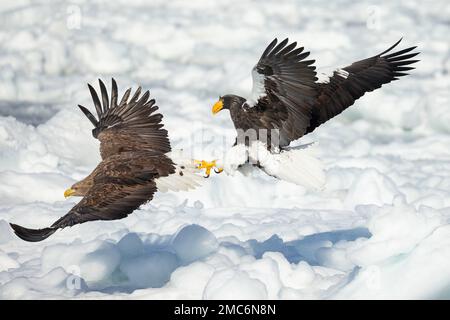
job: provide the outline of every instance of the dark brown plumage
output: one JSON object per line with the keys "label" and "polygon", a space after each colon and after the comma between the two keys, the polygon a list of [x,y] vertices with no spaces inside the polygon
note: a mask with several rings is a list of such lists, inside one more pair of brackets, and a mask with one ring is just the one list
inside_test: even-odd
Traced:
{"label": "dark brown plumage", "polygon": [[131,89],[127,90],[119,103],[117,101],[118,92],[116,83],[113,78],[112,83],[111,100],[109,100],[105,85],[99,79],[102,99],[102,104],[96,92],[89,84],[98,119],[85,107],[78,106],[94,125],[93,136],[100,140],[100,149],[102,160],[90,175],[72,186],[71,194],[83,196],[83,199],[64,216],[47,228],[34,230],[25,228],[15,224],[10,224],[17,235],[22,239],[28,241],[41,241],[49,236],[59,229],[94,220],[112,220],[124,218],[131,213],[141,205],[152,199],[153,195],[157,190],[155,179],[166,176],[175,172],[174,162],[165,154],[170,151],[170,145],[166,131],[161,123],[162,115],[154,112],[158,110],[153,99],[149,100],[149,91],[140,96],[141,88],[129,99]]}
{"label": "dark brown plumage", "polygon": [[309,52],[304,52],[304,47],[296,48],[296,42],[288,44],[288,38],[279,43],[276,38],[267,47],[252,72],[253,78],[252,98],[248,99],[235,95],[226,95],[220,98],[213,108],[213,114],[223,109],[229,109],[232,120],[236,129],[241,129],[245,131],[249,129],[267,129],[271,140],[270,129],[278,130],[279,147],[286,147],[293,141],[312,131],[325,122],[342,112],[367,92],[372,91],[407,74],[405,72],[414,69],[410,65],[418,61],[412,59],[418,52],[410,53],[417,47],[412,47],[393,53],[389,53],[400,43],[401,39],[386,51],[372,57],[354,63],[349,66],[336,70],[327,83],[317,82],[314,60],[304,60],[309,56]]}

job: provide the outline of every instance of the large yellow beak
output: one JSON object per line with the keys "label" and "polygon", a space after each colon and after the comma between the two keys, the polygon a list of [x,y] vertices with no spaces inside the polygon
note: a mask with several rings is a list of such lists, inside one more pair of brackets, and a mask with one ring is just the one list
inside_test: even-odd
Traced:
{"label": "large yellow beak", "polygon": [[218,101],[214,104],[212,108],[212,112],[213,114],[217,114],[218,112],[222,110],[223,106],[223,102],[224,101],[220,100]]}
{"label": "large yellow beak", "polygon": [[71,188],[67,188],[69,189],[65,190],[64,195],[65,198],[69,197],[75,193],[75,190]]}

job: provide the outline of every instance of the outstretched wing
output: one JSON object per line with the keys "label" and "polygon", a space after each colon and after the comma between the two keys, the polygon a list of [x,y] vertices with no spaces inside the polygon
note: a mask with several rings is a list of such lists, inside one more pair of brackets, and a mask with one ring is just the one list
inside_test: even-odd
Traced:
{"label": "outstretched wing", "polygon": [[[314,65],[313,67],[314,60],[304,60],[309,56],[310,52],[304,52],[304,47],[296,48],[297,44],[296,41],[288,45],[288,38],[277,44],[277,39],[274,39],[264,51],[259,61],[252,71],[253,81],[252,97],[248,102],[251,108],[253,105],[258,112],[258,117],[270,119],[276,118],[272,114],[283,112],[286,114],[277,125],[281,135],[282,140],[294,140],[302,136],[305,132],[310,123],[311,111],[312,105],[317,95],[316,86],[316,73]],[[264,122],[274,122],[273,120],[263,121]]]}
{"label": "outstretched wing", "polygon": [[121,219],[127,216],[146,202],[151,200],[157,189],[155,179],[161,176],[166,176],[174,171],[174,167],[170,159],[163,155],[154,156],[144,151],[139,154],[131,153],[124,153],[110,157],[107,161],[100,164],[99,173],[94,179],[94,184],[81,201],[76,205],[64,216],[47,228],[39,229],[30,229],[14,224],[10,224],[18,237],[26,241],[42,241],[59,229],[94,220],[112,220]]}
{"label": "outstretched wing", "polygon": [[115,154],[123,152],[136,151],[151,151],[158,154],[163,154],[170,151],[170,144],[167,131],[162,128],[161,120],[163,116],[159,113],[155,113],[158,109],[153,98],[149,100],[150,95],[148,90],[141,96],[141,88],[139,87],[130,100],[131,88],[127,90],[120,101],[118,103],[118,90],[116,81],[112,79],[111,99],[109,99],[107,91],[103,82],[99,80],[102,102],[101,102],[94,88],[90,85],[88,85],[94,104],[97,113],[98,119],[86,108],[80,105],[78,106],[94,125],[93,136],[101,141],[100,152],[103,159]]}
{"label": "outstretched wing", "polygon": [[420,53],[418,52],[411,53],[416,47],[407,48],[393,53],[388,53],[399,44],[401,39],[387,50],[377,55],[354,63],[344,68],[336,70],[330,78],[328,83],[319,83],[319,93],[318,98],[312,110],[312,116],[311,123],[307,132],[311,132],[317,127],[340,113],[350,106],[354,104],[355,101],[366,93],[379,88],[384,84],[386,84],[408,74],[404,72],[414,69],[410,65],[420,60],[410,60]]}
{"label": "outstretched wing", "polygon": [[[99,220],[112,220],[124,218],[135,210],[142,204],[151,199],[156,191],[156,186],[154,182],[143,184],[135,184],[129,181],[129,185],[120,185],[124,182],[117,178],[115,181],[105,182],[94,186],[89,192],[72,210],[49,227],[41,229],[30,229],[12,223],[11,226],[18,237],[25,241],[36,242],[44,240],[59,229],[90,221]],[[96,201],[101,197],[107,195],[104,200],[98,203]]]}
{"label": "outstretched wing", "polygon": [[[140,184],[133,181],[127,181],[117,179],[107,182],[103,182],[95,185],[89,192],[72,210],[49,227],[41,229],[30,229],[12,223],[11,226],[18,237],[26,241],[35,242],[44,240],[59,229],[90,221],[99,220],[112,220],[124,218],[145,202],[152,199],[153,195],[156,191],[156,185],[154,181],[150,183]],[[102,201],[97,201],[105,196]],[[129,184],[123,185],[124,181]]]}

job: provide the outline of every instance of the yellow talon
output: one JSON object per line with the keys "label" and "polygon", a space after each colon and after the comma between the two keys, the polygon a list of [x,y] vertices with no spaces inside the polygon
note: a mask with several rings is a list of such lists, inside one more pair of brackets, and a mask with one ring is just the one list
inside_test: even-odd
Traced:
{"label": "yellow talon", "polygon": [[214,168],[214,172],[219,173],[220,173],[224,170],[222,169],[224,168],[217,168],[216,162],[218,160],[214,160],[210,162],[203,160],[194,160],[194,162],[196,165],[197,169],[205,169],[205,174],[206,174],[205,178],[207,178],[210,176],[211,170],[212,169]]}

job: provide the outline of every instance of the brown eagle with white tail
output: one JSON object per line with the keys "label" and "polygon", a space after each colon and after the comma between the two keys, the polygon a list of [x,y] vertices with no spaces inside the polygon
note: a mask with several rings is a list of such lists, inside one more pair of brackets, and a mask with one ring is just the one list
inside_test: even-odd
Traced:
{"label": "brown eagle with white tail", "polygon": [[[251,95],[247,98],[232,94],[222,95],[212,108],[213,115],[224,109],[229,110],[234,126],[238,131],[238,136],[234,147],[242,148],[238,144],[246,139],[240,139],[240,134],[245,134],[250,130],[255,131],[257,140],[261,141],[260,132],[266,135],[263,144],[275,158],[267,163],[284,162],[281,158],[290,159],[293,165],[296,161],[296,156],[282,154],[288,151],[290,143],[313,131],[322,124],[341,113],[366,93],[379,88],[383,85],[407,75],[407,71],[414,69],[411,65],[420,60],[411,60],[419,52],[411,52],[417,47],[410,47],[392,53],[393,49],[400,43],[401,39],[388,49],[378,54],[337,70],[325,82],[318,82],[314,65],[315,60],[306,60],[310,53],[304,51],[304,47],[297,47],[297,42],[289,43],[288,38],[279,43],[275,38],[267,47],[252,71],[253,85]],[[216,162],[203,162],[203,168],[211,169],[216,166]],[[289,172],[283,172],[279,175],[270,170],[272,175],[277,177],[284,176],[290,178]],[[225,171],[230,167],[236,168],[243,164],[235,164],[231,166],[224,163]],[[265,166],[258,160],[256,165],[267,172]],[[239,157],[242,161],[246,161],[245,157]],[[266,159],[271,159],[267,153]],[[284,169],[281,163],[280,170]]]}
{"label": "brown eagle with white tail", "polygon": [[17,236],[24,240],[34,242],[44,240],[59,229],[94,220],[110,220],[121,219],[129,215],[143,204],[151,200],[156,191],[179,190],[186,190],[198,186],[202,178],[198,173],[193,161],[183,159],[171,150],[168,134],[161,123],[162,115],[156,112],[158,108],[147,90],[141,97],[141,88],[138,88],[130,100],[131,89],[127,90],[119,102],[116,80],[112,79],[111,100],[104,84],[100,79],[101,102],[96,92],[92,86],[88,85],[92,96],[98,119],[86,108],[80,105],[78,106],[95,127],[92,131],[93,136],[100,140],[100,152],[102,159],[92,173],[65,191],[64,196],[82,196],[82,200],[67,213],[49,227],[41,229],[30,229],[10,223]]}

